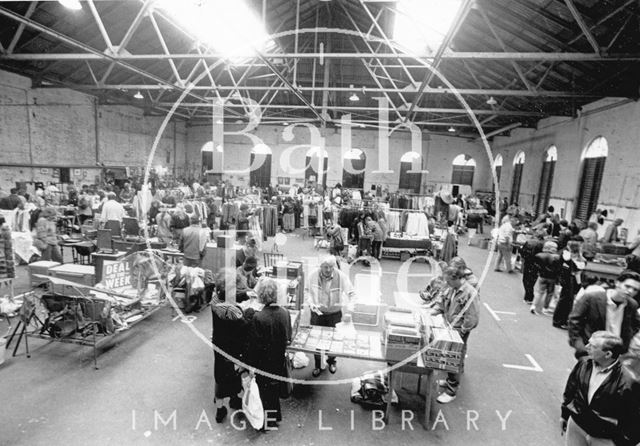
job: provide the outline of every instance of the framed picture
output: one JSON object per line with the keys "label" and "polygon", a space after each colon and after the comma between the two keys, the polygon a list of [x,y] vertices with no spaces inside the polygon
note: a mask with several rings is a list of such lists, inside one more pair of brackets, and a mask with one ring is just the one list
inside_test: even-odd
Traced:
{"label": "framed picture", "polygon": [[49,174],[49,169],[47,168],[41,168],[40,171],[41,174]]}
{"label": "framed picture", "polygon": [[78,177],[82,176],[82,169],[74,169],[74,174],[77,178]]}
{"label": "framed picture", "polygon": [[55,167],[52,171],[52,175],[54,178],[58,178],[60,174],[60,170],[56,168]]}
{"label": "framed picture", "polygon": [[289,177],[285,177],[284,179],[284,183],[285,185],[289,185],[290,183],[290,179]]}

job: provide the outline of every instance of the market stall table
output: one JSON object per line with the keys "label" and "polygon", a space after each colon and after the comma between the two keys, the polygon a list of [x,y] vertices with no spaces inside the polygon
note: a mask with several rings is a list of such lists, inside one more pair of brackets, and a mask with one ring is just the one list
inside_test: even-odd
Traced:
{"label": "market stall table", "polygon": [[[20,342],[24,339],[27,359],[31,357],[27,338],[31,337],[92,347],[93,351],[94,366],[97,370],[97,350],[102,344],[122,331],[118,329],[110,333],[98,331],[104,329],[105,320],[112,317],[114,309],[117,308],[118,316],[128,329],[155,313],[164,303],[163,299],[146,300],[139,296],[134,296],[103,288],[98,288],[55,277],[35,274],[36,278],[50,282],[54,291],[50,294],[36,295],[43,305],[33,305],[26,309],[24,318],[11,335],[12,340],[17,333],[18,339],[13,353],[14,357]],[[77,291],[64,296],[55,292],[55,287],[73,288]],[[32,332],[26,331],[34,319],[41,324],[41,329]],[[48,317],[40,319],[36,313],[39,307],[47,309]],[[108,314],[104,315],[104,308],[110,308]],[[55,325],[58,320],[63,323],[59,325]]]}
{"label": "market stall table", "polygon": [[[369,330],[358,329],[354,337],[332,327],[308,326],[300,326],[294,337],[292,343],[286,348],[291,351],[299,351],[304,353],[313,354],[323,353],[329,356],[341,357],[379,362],[392,366],[399,361],[388,361],[385,356],[382,333]],[[425,392],[425,413],[423,423],[424,429],[429,430],[429,422],[433,392],[435,385],[433,377],[433,369],[425,367],[421,353],[417,358],[417,364],[405,364],[389,372],[389,393],[385,413],[385,419],[387,423],[390,416],[391,398],[393,390],[396,386],[396,372],[424,375],[428,381]]]}
{"label": "market stall table", "polygon": [[585,268],[582,273],[585,278],[592,278],[608,280],[614,280],[621,274],[624,269],[625,268],[617,264],[612,264],[596,262],[586,262]]}

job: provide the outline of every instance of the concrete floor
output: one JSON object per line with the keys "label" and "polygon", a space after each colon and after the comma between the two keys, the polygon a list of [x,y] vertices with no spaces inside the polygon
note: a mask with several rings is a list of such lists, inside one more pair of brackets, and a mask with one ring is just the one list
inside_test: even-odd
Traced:
{"label": "concrete floor", "polygon": [[[451,445],[558,445],[563,443],[558,427],[560,401],[565,381],[574,362],[565,331],[553,328],[549,317],[531,315],[522,301],[521,275],[517,274],[495,273],[491,267],[481,293],[482,304],[480,326],[470,336],[468,356],[458,398],[446,406],[434,403],[433,430],[425,431],[419,422],[424,412],[424,404],[416,392],[417,376],[406,374],[400,394],[400,405],[393,410],[389,424],[380,430],[370,412],[349,401],[350,385],[297,385],[292,397],[283,401],[283,420],[278,431],[259,433],[250,428],[242,431],[242,420],[216,424],[213,402],[213,368],[211,348],[191,331],[186,323],[172,319],[172,309],[165,308],[102,348],[98,359],[100,370],[94,370],[90,348],[32,340],[32,358],[26,358],[22,346],[16,358],[8,357],[0,369],[0,445],[91,445],[124,444],[129,445],[254,444],[327,445],[357,444],[378,445],[444,444]],[[337,374],[321,374],[323,380],[353,378],[365,371],[379,368],[379,363],[340,359]],[[289,237],[283,250],[290,260],[306,256],[315,258],[327,252],[313,250],[311,240],[295,235]],[[383,300],[392,305],[400,261],[383,259]],[[489,251],[465,246],[466,240],[461,238],[461,254],[479,276]],[[425,270],[425,263],[413,263],[410,270],[409,291],[417,291],[426,281],[418,275]],[[206,339],[210,337],[210,312],[206,308],[192,324]],[[294,372],[296,378],[311,378],[311,366]],[[19,284],[26,285],[26,266],[19,268]],[[415,416],[412,423],[402,423],[401,410],[409,411],[405,417]],[[540,367],[535,367],[525,355],[529,355]],[[525,367],[507,369],[504,364]]]}

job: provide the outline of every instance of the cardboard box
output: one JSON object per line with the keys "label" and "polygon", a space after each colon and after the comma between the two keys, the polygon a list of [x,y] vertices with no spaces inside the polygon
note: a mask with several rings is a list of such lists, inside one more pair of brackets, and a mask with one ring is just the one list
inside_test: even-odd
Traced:
{"label": "cardboard box", "polygon": [[39,262],[34,262],[28,265],[31,286],[37,286],[43,283],[47,283],[47,280],[34,277],[33,274],[44,275],[49,275],[49,269],[62,265],[58,262],[48,261],[37,261]]}

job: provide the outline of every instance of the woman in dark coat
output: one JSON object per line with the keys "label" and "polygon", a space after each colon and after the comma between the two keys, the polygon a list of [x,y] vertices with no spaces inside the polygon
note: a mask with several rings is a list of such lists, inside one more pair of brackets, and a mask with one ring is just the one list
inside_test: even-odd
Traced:
{"label": "woman in dark coat", "polygon": [[282,416],[279,398],[281,381],[262,375],[259,371],[265,372],[279,376],[286,376],[285,355],[286,347],[291,340],[292,332],[290,316],[287,310],[277,305],[278,286],[275,280],[267,278],[260,281],[256,287],[259,301],[265,305],[261,311],[256,312],[249,325],[249,332],[247,341],[246,360],[247,364],[257,369],[256,380],[265,413],[265,427],[274,428],[272,421],[279,422]]}
{"label": "woman in dark coat", "polygon": [[[235,284],[235,272],[231,269],[222,271],[216,282],[216,295],[212,301],[212,325],[213,329],[212,340],[214,346],[236,359],[243,360],[242,355],[247,337],[248,324],[247,319],[252,315],[253,309],[247,309],[247,315],[243,312],[242,308],[236,304],[225,301],[225,289],[227,283]],[[217,408],[216,421],[220,424],[228,414],[224,402],[228,397],[230,409],[242,409],[241,400],[238,395],[242,389],[241,379],[236,370],[234,362],[219,352],[214,350],[215,403]]]}

